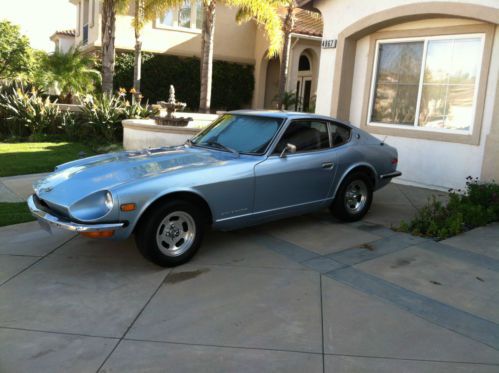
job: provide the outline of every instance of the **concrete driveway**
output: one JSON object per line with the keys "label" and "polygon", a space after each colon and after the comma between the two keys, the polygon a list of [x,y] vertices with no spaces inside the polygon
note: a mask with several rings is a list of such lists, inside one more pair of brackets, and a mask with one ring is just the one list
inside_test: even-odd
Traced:
{"label": "concrete driveway", "polygon": [[0,228],[0,372],[195,372],[250,371],[323,372],[499,372],[499,224],[491,225],[439,243],[394,232],[387,227],[409,217],[426,201],[430,191],[398,185],[392,185],[375,195],[375,204],[364,222],[341,225],[324,212],[235,232],[210,232],[200,252],[189,264],[173,269],[162,269],[146,261],[138,254],[133,241],[119,242],[90,240],[61,232],[50,237],[33,223]]}

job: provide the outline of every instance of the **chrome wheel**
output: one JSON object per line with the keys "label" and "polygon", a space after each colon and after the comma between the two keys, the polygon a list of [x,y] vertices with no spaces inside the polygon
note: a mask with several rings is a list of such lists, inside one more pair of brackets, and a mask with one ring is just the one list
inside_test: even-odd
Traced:
{"label": "chrome wheel", "polygon": [[166,216],[159,225],[156,234],[156,241],[159,249],[164,255],[172,257],[180,256],[190,248],[194,241],[196,234],[196,226],[193,218],[189,213],[182,211],[174,211]]}
{"label": "chrome wheel", "polygon": [[363,180],[357,179],[349,184],[346,189],[344,201],[345,207],[348,212],[353,215],[357,214],[365,208],[368,198],[368,188],[366,184]]}

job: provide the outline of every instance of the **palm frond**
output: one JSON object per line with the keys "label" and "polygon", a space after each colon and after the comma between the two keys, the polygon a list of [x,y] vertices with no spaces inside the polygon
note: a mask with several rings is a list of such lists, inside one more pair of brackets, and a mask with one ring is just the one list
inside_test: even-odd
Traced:
{"label": "palm frond", "polygon": [[226,4],[232,6],[238,7],[241,9],[238,13],[238,21],[247,21],[252,18],[260,25],[263,26],[269,42],[269,49],[268,53],[269,57],[275,56],[281,51],[283,42],[282,20],[279,15],[279,8],[282,6],[286,6],[291,0],[225,0]]}
{"label": "palm frond", "polygon": [[147,21],[153,20],[164,15],[164,13],[170,9],[181,6],[185,2],[182,0],[144,0],[144,19]]}

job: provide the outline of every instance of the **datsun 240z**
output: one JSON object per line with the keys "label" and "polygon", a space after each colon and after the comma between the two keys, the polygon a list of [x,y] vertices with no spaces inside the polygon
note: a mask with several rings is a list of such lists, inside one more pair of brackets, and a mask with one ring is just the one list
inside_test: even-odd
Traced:
{"label": "datsun 240z", "polygon": [[357,221],[369,211],[374,191],[388,184],[393,177],[399,176],[396,149],[354,126],[329,117],[303,113],[255,111],[234,111],[221,116],[208,127],[183,145],[99,155],[58,165],[53,173],[34,184],[34,194],[27,199],[31,212],[45,226],[54,225],[89,237],[124,239],[134,234],[138,248],[145,257],[162,266],[174,266],[187,262],[200,247],[206,227],[222,230],[231,230],[329,207],[333,215],[344,221]]}

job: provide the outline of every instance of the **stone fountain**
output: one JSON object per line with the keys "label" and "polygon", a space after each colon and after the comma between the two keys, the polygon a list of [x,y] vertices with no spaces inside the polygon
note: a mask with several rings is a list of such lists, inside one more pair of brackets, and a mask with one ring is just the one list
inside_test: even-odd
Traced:
{"label": "stone fountain", "polygon": [[166,109],[166,116],[159,116],[155,118],[156,122],[160,125],[175,126],[180,126],[184,127],[188,125],[188,122],[192,120],[192,118],[180,117],[176,117],[172,115],[178,110],[181,111],[186,107],[186,103],[178,102],[175,97],[175,90],[173,85],[170,85],[168,101],[159,101],[158,104],[164,109]]}

